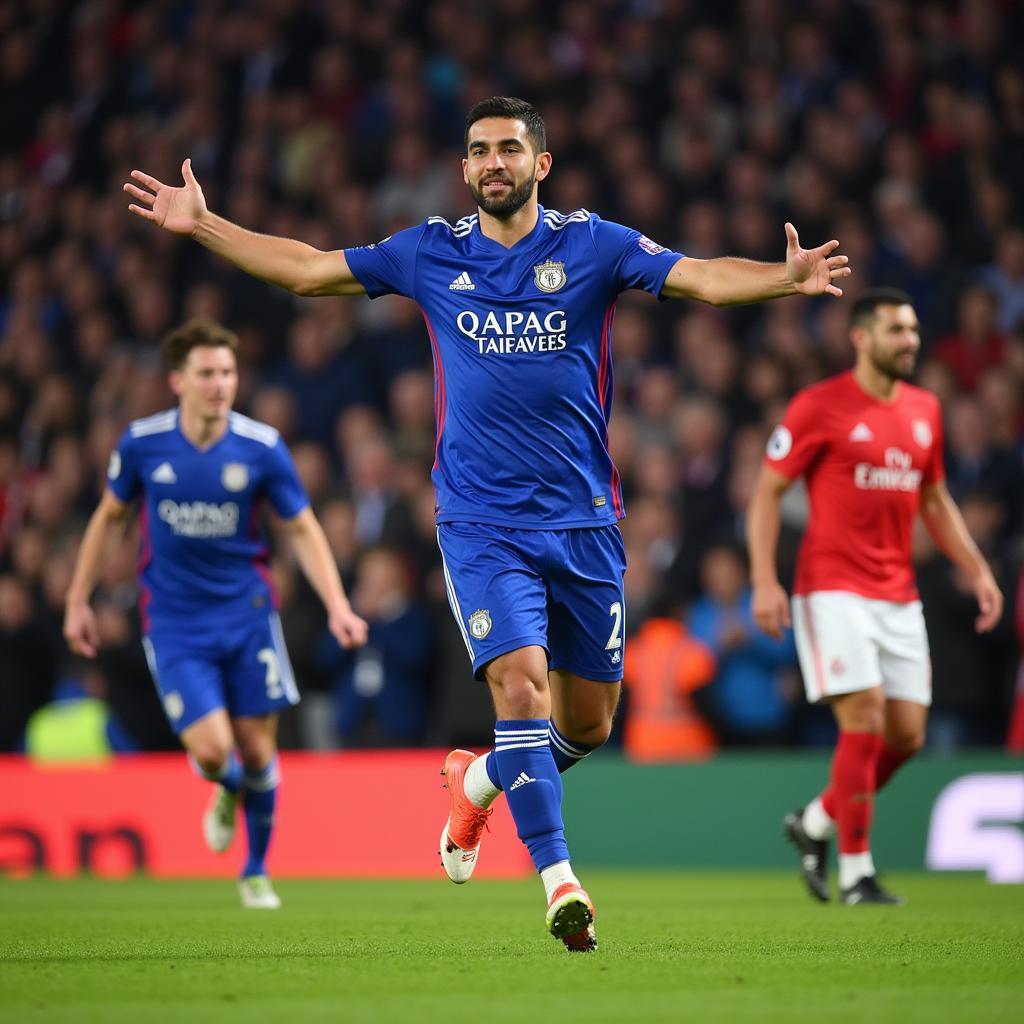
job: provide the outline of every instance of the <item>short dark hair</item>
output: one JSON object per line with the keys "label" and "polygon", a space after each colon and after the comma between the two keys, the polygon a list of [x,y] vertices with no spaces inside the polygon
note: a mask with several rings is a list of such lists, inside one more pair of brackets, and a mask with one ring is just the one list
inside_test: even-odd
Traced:
{"label": "short dark hair", "polygon": [[168,333],[163,340],[161,347],[163,357],[166,364],[171,370],[181,370],[192,350],[198,347],[226,347],[237,356],[239,344],[237,335],[233,332],[209,319],[195,318]]}
{"label": "short dark hair", "polygon": [[479,102],[467,113],[464,138],[464,143],[468,149],[470,128],[479,120],[492,117],[516,119],[522,121],[525,127],[527,136],[534,152],[538,154],[546,151],[546,131],[543,119],[534,106],[527,101],[514,97],[494,96]]}
{"label": "short dark hair", "polygon": [[876,316],[878,307],[892,305],[892,306],[913,305],[913,300],[907,293],[899,289],[887,287],[878,287],[868,289],[861,293],[854,302],[850,314],[850,327],[866,327]]}

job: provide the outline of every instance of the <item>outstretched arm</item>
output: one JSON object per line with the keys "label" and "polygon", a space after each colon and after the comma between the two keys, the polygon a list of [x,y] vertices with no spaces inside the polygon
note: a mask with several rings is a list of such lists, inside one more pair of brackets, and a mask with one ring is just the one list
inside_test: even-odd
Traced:
{"label": "outstretched arm", "polygon": [[733,257],[724,257],[705,260],[690,258],[680,259],[669,272],[660,294],[665,298],[697,299],[717,306],[749,303],[796,294],[842,296],[842,290],[834,282],[851,274],[847,256],[834,254],[840,243],[834,239],[814,249],[801,249],[796,228],[788,221],[785,226],[787,241],[786,263],[769,264]]}
{"label": "outstretched arm", "polygon": [[748,510],[747,523],[747,540],[750,559],[752,592],[752,614],[758,627],[770,636],[781,640],[783,628],[791,625],[788,597],[778,578],[776,564],[780,519],[780,506],[782,495],[792,482],[787,477],[763,466]]}
{"label": "outstretched arm", "polygon": [[129,506],[107,490],[89,521],[81,542],[65,601],[64,637],[74,653],[90,658],[96,655],[99,645],[99,634],[94,613],[89,604],[90,596],[95,585],[105,548],[115,526],[123,522]]}
{"label": "outstretched arm", "polygon": [[943,482],[926,485],[922,489],[920,511],[923,522],[938,546],[949,559],[968,576],[977,599],[980,613],[975,622],[976,632],[990,632],[1000,620],[1003,608],[1003,596],[984,557],[971,537],[961,514]]}
{"label": "outstretched arm", "polygon": [[353,611],[345,594],[336,565],[325,535],[311,508],[307,506],[296,516],[285,523],[301,568],[323,603],[328,615],[328,628],[342,648],[361,647],[367,642],[368,624]]}
{"label": "outstretched arm", "polygon": [[343,250],[325,252],[297,240],[258,234],[247,230],[209,211],[201,188],[191,169],[190,159],[182,164],[183,187],[168,185],[139,170],[132,170],[133,182],[124,183],[124,190],[136,201],[129,205],[129,211],[172,233],[189,236],[251,275],[300,295],[361,294],[366,291],[350,270]]}

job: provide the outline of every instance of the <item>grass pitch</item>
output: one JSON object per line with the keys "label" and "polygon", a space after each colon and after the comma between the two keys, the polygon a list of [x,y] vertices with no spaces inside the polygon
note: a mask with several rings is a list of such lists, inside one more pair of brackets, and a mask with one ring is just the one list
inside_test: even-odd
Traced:
{"label": "grass pitch", "polygon": [[975,877],[893,875],[886,881],[911,902],[901,909],[812,904],[793,875],[780,873],[586,873],[584,880],[598,903],[598,953],[571,956],[543,930],[543,895],[538,882],[474,882],[458,889],[446,882],[281,882],[276,885],[285,905],[281,912],[243,912],[231,882],[0,880],[0,1022],[156,1023],[336,1022],[490,1024],[545,1022],[696,1022],[700,1024],[890,1022],[998,1024],[1024,1021],[1024,887],[994,887]]}

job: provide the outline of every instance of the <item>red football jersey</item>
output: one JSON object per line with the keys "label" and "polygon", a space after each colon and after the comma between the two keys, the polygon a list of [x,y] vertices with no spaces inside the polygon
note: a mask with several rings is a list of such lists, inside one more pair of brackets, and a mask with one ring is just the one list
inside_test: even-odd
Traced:
{"label": "red football jersey", "polygon": [[941,411],[937,398],[928,391],[900,382],[894,400],[886,403],[865,393],[849,371],[798,392],[769,441],[765,464],[789,479],[805,476],[810,504],[810,520],[799,551],[794,594],[825,590],[847,590],[872,599],[906,602],[918,597],[911,559],[912,526],[919,507],[921,486],[944,479]]}

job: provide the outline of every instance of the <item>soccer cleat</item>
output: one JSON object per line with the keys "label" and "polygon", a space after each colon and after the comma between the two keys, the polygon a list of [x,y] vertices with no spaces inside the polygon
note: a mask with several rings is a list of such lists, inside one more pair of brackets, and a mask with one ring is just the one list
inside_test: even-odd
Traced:
{"label": "soccer cleat", "polygon": [[269,878],[265,875],[252,875],[240,879],[238,884],[242,905],[245,909],[280,909],[281,901],[274,891]]}
{"label": "soccer cleat", "polygon": [[447,755],[441,774],[445,777],[444,786],[449,790],[450,804],[450,813],[440,837],[439,854],[445,870],[451,881],[461,885],[470,879],[476,866],[482,835],[493,810],[480,808],[473,804],[465,794],[464,781],[466,769],[478,757],[467,750],[455,749]]}
{"label": "soccer cleat", "polygon": [[874,904],[879,905],[905,905],[906,900],[890,892],[879,884],[876,875],[870,875],[862,878],[853,886],[842,891],[842,902],[846,905]]}
{"label": "soccer cleat", "polygon": [[787,840],[795,846],[800,855],[802,875],[809,892],[817,901],[826,902],[831,900],[827,880],[827,869],[829,846],[828,840],[816,840],[807,835],[802,826],[802,809],[786,814],[784,818],[784,833]]}
{"label": "soccer cleat", "polygon": [[587,893],[578,884],[567,882],[558,887],[551,896],[546,917],[546,924],[551,934],[562,941],[569,952],[590,952],[597,949],[597,941],[593,923],[595,915],[594,907]]}
{"label": "soccer cleat", "polygon": [[236,822],[236,811],[239,795],[231,793],[218,784],[215,789],[203,818],[203,834],[208,847],[215,852],[222,853],[228,849],[234,837]]}

